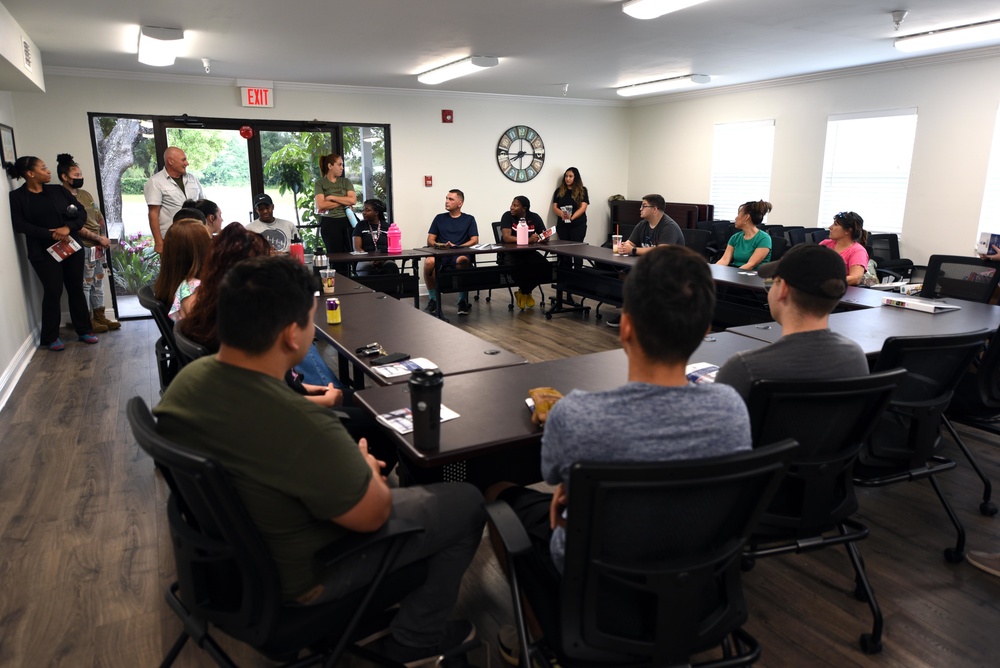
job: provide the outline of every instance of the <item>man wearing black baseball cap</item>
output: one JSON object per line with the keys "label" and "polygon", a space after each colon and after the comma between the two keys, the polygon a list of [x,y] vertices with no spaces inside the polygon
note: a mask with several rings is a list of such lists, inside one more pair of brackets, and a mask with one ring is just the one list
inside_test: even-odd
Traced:
{"label": "man wearing black baseball cap", "polygon": [[863,350],[853,341],[828,329],[828,317],[847,290],[845,263],[839,254],[825,247],[813,244],[801,244],[792,248],[778,261],[760,265],[758,275],[764,278],[768,289],[768,302],[772,316],[782,327],[782,338],[769,346],[736,354],[724,363],[715,381],[731,385],[746,399],[753,381],[760,379],[832,379],[868,375],[868,365]]}
{"label": "man wearing black baseball cap", "polygon": [[295,224],[288,220],[274,218],[274,204],[272,198],[267,193],[260,193],[254,197],[253,202],[254,211],[259,218],[246,227],[251,231],[259,233],[267,239],[275,253],[288,253],[290,245],[296,233]]}

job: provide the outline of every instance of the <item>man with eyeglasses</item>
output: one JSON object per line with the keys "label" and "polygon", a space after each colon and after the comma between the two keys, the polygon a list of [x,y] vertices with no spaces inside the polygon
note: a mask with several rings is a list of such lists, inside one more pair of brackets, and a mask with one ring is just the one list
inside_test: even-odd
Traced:
{"label": "man with eyeglasses", "polygon": [[829,329],[828,318],[847,290],[846,266],[839,254],[829,248],[813,244],[798,244],[777,261],[760,265],[757,271],[768,287],[768,302],[771,314],[782,327],[782,338],[771,345],[734,355],[719,370],[715,382],[730,385],[746,400],[753,382],[759,379],[788,380],[821,380],[862,376],[869,373],[867,360],[863,351],[857,343]]}
{"label": "man with eyeglasses", "polygon": [[[651,194],[643,197],[639,215],[642,220],[633,230],[628,240],[622,243],[620,247],[620,253],[634,256],[641,255],[662,244],[685,245],[683,234],[678,224],[663,212],[666,202],[660,194]],[[620,326],[621,318],[620,314],[606,320],[607,327],[617,328]]]}
{"label": "man with eyeglasses", "polygon": [[635,256],[644,254],[654,247],[663,244],[685,245],[683,234],[678,224],[663,212],[666,202],[660,194],[651,194],[643,197],[640,209],[640,217],[642,221],[633,230],[628,240],[621,245],[621,253]]}

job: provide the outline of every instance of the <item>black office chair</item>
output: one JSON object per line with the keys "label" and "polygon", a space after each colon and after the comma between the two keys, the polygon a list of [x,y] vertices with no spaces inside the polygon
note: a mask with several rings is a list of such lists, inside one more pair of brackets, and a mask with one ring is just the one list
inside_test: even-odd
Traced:
{"label": "black office chair", "polygon": [[725,251],[728,241],[731,236],[728,232],[732,224],[729,220],[718,220],[711,223],[712,238],[706,250],[711,253],[710,261],[714,262],[721,258]]}
{"label": "black office chair", "polygon": [[770,261],[779,261],[788,249],[788,241],[783,237],[772,236],[772,245]]}
{"label": "black office chair", "polygon": [[1000,329],[989,340],[983,355],[975,360],[962,378],[955,391],[955,396],[946,413],[947,417],[952,421],[970,425],[1000,436]]}
{"label": "black office chair", "polygon": [[210,354],[208,348],[194,341],[186,336],[183,331],[183,319],[173,330],[176,349],[181,361],[181,367],[185,366],[195,360]]}
{"label": "black office chair", "polygon": [[150,311],[161,336],[155,343],[155,351],[161,395],[179,371],[183,364],[177,352],[173,329],[173,321],[169,318],[167,306],[154,297],[153,286],[149,284],[141,287],[137,293],[140,305]]}
{"label": "black office chair", "polygon": [[789,247],[806,242],[806,228],[802,226],[786,226],[784,233],[785,238],[788,242]]}
{"label": "black office chair", "polygon": [[[171,666],[190,637],[222,667],[235,666],[210,633],[210,624],[275,661],[285,661],[291,666],[322,664],[332,668],[345,649],[382,665],[396,665],[371,651],[349,644],[386,624],[384,611],[422,583],[426,576],[426,565],[420,561],[387,575],[397,552],[409,535],[424,530],[417,525],[391,520],[379,532],[348,537],[320,551],[316,556],[328,567],[360,550],[385,541],[387,546],[376,576],[367,587],[333,602],[310,606],[283,604],[277,571],[268,550],[221,465],[178,446],[156,433],[156,424],[144,401],[137,396],[128,401],[127,416],[138,444],[155,462],[171,490],[167,508],[178,580],[167,589],[166,601],[185,626],[160,666]],[[298,661],[299,652],[308,648],[313,654]]]}
{"label": "black office chair", "polygon": [[975,257],[940,255],[931,255],[920,296],[932,298],[957,298],[986,304],[992,297],[1000,279],[997,263]]}
{"label": "black office chair", "polygon": [[991,484],[944,415],[956,387],[972,361],[982,348],[987,332],[983,330],[969,334],[922,337],[894,337],[886,340],[874,369],[906,368],[907,376],[894,395],[887,410],[861,451],[853,476],[855,483],[861,486],[875,487],[928,478],[956,530],[956,546],[945,550],[945,558],[953,564],[964,560],[965,530],[938,485],[935,475],[955,468],[955,462],[939,454],[941,447],[940,427],[945,422],[956,441],[983,480],[985,486],[981,511],[985,514],[996,514],[996,507],[990,500]]}
{"label": "black office chair", "polygon": [[710,259],[707,249],[708,245],[712,238],[712,233],[704,230],[684,228],[682,231],[685,245],[692,250],[705,256]]}
{"label": "black office chair", "polygon": [[810,230],[805,233],[805,239],[807,243],[815,243],[817,244],[821,241],[829,238],[829,229],[813,229],[815,230]]}
{"label": "black office chair", "polygon": [[851,471],[858,452],[889,402],[892,393],[905,377],[905,370],[898,369],[862,377],[819,381],[759,380],[752,385],[748,402],[754,444],[760,444],[790,438],[799,442],[800,446],[793,458],[787,475],[769,507],[761,517],[746,554],[745,568],[750,569],[757,558],[804,552],[844,544],[855,572],[855,597],[868,602],[873,618],[872,632],[860,636],[862,650],[871,655],[882,650],[883,618],[867,577],[856,543],[869,535],[868,527],[851,518],[859,508],[852,484]]}
{"label": "black office chair", "polygon": [[761,654],[757,641],[740,627],[749,617],[741,586],[740,554],[752,527],[778,485],[797,446],[790,440],[765,448],[723,457],[655,463],[578,463],[571,469],[565,566],[558,602],[531,590],[524,591],[543,625],[544,639],[529,646],[521,603],[521,560],[532,548],[523,526],[504,501],[487,505],[489,516],[508,552],[508,573],[519,636],[522,666],[540,666],[546,648],[556,654],[562,666],[688,666],[693,655],[723,645],[723,659],[693,665],[702,666],[738,666],[751,664]]}

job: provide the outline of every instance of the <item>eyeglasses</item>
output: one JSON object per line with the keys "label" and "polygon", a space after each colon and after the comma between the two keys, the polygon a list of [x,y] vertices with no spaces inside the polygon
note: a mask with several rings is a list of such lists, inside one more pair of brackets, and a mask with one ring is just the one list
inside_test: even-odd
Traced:
{"label": "eyeglasses", "polygon": [[651,205],[645,204],[641,204],[639,208],[641,209],[652,208],[656,208]]}
{"label": "eyeglasses", "polygon": [[764,285],[765,291],[769,291],[776,282],[780,280],[780,277],[774,276],[775,277],[764,278]]}

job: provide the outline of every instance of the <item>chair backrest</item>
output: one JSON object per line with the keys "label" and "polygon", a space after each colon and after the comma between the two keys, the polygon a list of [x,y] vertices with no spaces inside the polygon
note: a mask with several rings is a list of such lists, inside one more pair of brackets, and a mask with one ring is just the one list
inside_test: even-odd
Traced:
{"label": "chair backrest", "polygon": [[872,255],[883,260],[900,260],[900,255],[898,237],[896,233],[881,233],[877,234],[869,234],[867,240],[872,251]]}
{"label": "chair backrest", "polygon": [[780,260],[788,248],[788,241],[783,237],[772,236],[772,244],[771,257],[770,261],[775,261]]}
{"label": "chair backrest", "polygon": [[142,398],[134,397],[127,403],[127,416],[136,440],[163,474],[171,491],[168,510],[178,582],[183,602],[198,618],[217,625],[228,634],[255,646],[270,635],[277,620],[282,602],[280,582],[269,552],[224,470],[209,459],[178,446],[157,433],[155,420]]}
{"label": "chair backrest", "polygon": [[1000,279],[997,263],[975,257],[940,255],[932,255],[929,260],[926,274],[923,281],[921,296],[934,298],[953,297],[986,304],[991,298]]}
{"label": "chair backrest", "polygon": [[705,230],[697,229],[683,228],[682,231],[684,239],[685,245],[692,250],[700,254],[704,255],[708,244],[712,237],[711,233]]}
{"label": "chair backrest", "polygon": [[878,421],[892,394],[906,375],[905,370],[898,369],[860,377],[829,380],[758,380],[753,383],[748,400],[754,445],[759,445],[789,438],[797,440],[800,445],[781,488],[761,520],[763,524],[805,537],[817,535],[853,514],[858,509],[851,474],[853,463],[863,443]]}
{"label": "chair backrest", "polygon": [[818,243],[829,238],[829,230],[825,229],[816,229],[814,230],[810,230],[805,233],[805,240],[809,243]]}
{"label": "chair backrest", "polygon": [[166,305],[162,302],[155,298],[152,284],[148,284],[141,287],[137,293],[137,296],[141,306],[150,311],[161,335],[169,344],[171,349],[175,348],[173,329],[173,322],[169,317],[168,311]]}
{"label": "chair backrest", "polygon": [[502,225],[500,221],[496,221],[491,223],[494,239],[494,243],[503,243],[502,238]]}
{"label": "chair backrest", "polygon": [[715,646],[748,618],[740,580],[740,555],[755,522],[778,485],[797,445],[790,440],[765,448],[723,457],[655,463],[577,463],[571,470],[565,567],[561,597],[561,644],[566,655],[579,661],[593,660],[622,665],[644,659],[643,665],[687,665],[692,654]]}
{"label": "chair backrest", "polygon": [[959,335],[913,337],[895,337],[887,339],[876,363],[876,369],[895,367],[906,368],[907,376],[894,395],[885,414],[867,443],[862,456],[862,463],[872,463],[876,460],[889,460],[906,464],[908,468],[922,467],[936,452],[940,443],[940,430],[943,414],[950,404],[956,387],[987,339],[989,331],[985,330]]}
{"label": "chair backrest", "polygon": [[788,242],[789,247],[802,243],[805,243],[806,239],[806,229],[802,226],[785,226],[784,233],[785,238]]}
{"label": "chair backrest", "polygon": [[174,328],[174,335],[177,351],[179,354],[183,366],[195,360],[210,354],[208,348],[192,340],[185,335],[183,331],[183,320]]}

